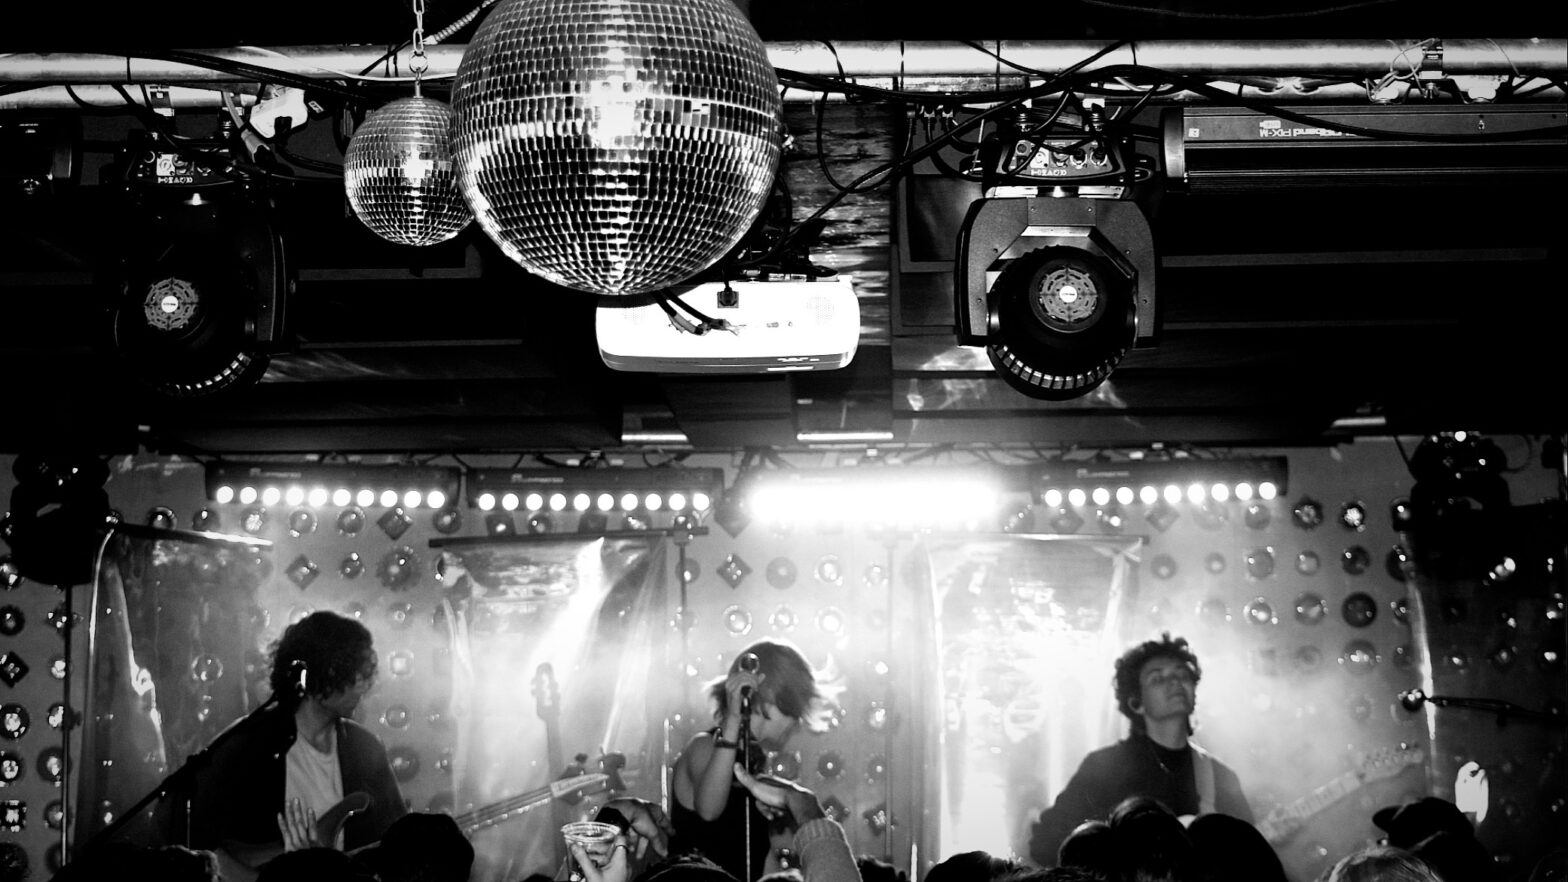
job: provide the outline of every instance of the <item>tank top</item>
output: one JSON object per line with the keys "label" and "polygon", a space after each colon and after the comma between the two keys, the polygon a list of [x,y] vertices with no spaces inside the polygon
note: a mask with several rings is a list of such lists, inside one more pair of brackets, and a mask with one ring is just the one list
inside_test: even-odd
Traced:
{"label": "tank top", "polygon": [[[742,882],[750,882],[763,875],[766,859],[770,851],[770,823],[748,798],[750,794],[738,781],[733,781],[729,798],[721,815],[713,821],[705,821],[695,810],[686,808],[676,799],[672,799],[670,818],[674,832],[670,851],[672,855],[694,852],[700,853]],[[751,876],[747,876],[745,840],[745,814],[748,808],[751,814]],[[752,744],[747,768],[760,769],[765,762],[765,756],[760,748]],[[716,729],[709,733],[717,737]]]}

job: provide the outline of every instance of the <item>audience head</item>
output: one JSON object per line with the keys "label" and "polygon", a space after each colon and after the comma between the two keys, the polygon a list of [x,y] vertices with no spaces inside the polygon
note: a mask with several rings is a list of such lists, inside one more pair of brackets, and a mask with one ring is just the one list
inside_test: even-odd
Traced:
{"label": "audience head", "polygon": [[693,852],[679,855],[674,855],[662,861],[649,865],[637,879],[637,882],[738,882],[735,877],[701,854]]}
{"label": "audience head", "polygon": [[1146,725],[1143,717],[1137,710],[1142,700],[1142,685],[1140,678],[1144,667],[1150,660],[1169,658],[1181,663],[1190,670],[1195,685],[1201,678],[1201,668],[1186,639],[1180,637],[1172,638],[1169,632],[1162,632],[1160,639],[1146,641],[1127,650],[1115,661],[1114,693],[1119,711],[1128,718],[1135,733],[1143,731]]}
{"label": "audience head", "polygon": [[[762,640],[739,652],[727,673],[732,674],[740,671],[741,660],[747,653],[756,654],[759,663],[758,670],[764,677],[756,688],[755,701],[771,704],[786,716],[802,722],[815,731],[826,726],[819,718],[824,695],[816,679],[816,673],[800,650],[786,641]],[[724,677],[709,685],[709,696],[715,706],[714,719],[721,719],[726,715],[728,698]]]}
{"label": "audience head", "polygon": [[1021,868],[1016,862],[995,856],[985,851],[971,851],[953,855],[935,865],[927,872],[924,882],[986,882],[1003,877]]}
{"label": "audience head", "polygon": [[271,669],[269,686],[285,706],[292,707],[300,702],[295,689],[301,664],[305,672],[308,696],[323,697],[347,691],[363,681],[375,678],[377,668],[377,658],[369,630],[356,619],[326,611],[317,611],[288,626],[271,648]]}
{"label": "audience head", "polygon": [[453,818],[444,813],[407,813],[392,823],[383,836],[379,845],[366,853],[366,863],[379,877],[382,882],[465,882],[469,877],[474,859],[474,849]]}
{"label": "audience head", "polygon": [[1495,868],[1491,855],[1475,837],[1473,825],[1454,803],[1438,798],[1428,796],[1402,805],[1385,807],[1373,814],[1373,822],[1388,834],[1385,841],[1388,845],[1405,850],[1422,859],[1444,882],[1478,882],[1491,876]]}
{"label": "audience head", "polygon": [[1115,834],[1107,822],[1098,820],[1088,820],[1076,827],[1063,841],[1058,852],[1058,865],[1082,867],[1108,872],[1115,867],[1118,856]]}
{"label": "audience head", "polygon": [[1129,797],[1115,807],[1107,819],[1115,839],[1118,858],[1117,865],[1124,878],[1142,880],[1185,880],[1196,871],[1196,854],[1185,828],[1177,816],[1159,801],[1148,797]]}
{"label": "audience head", "polygon": [[1112,877],[1104,873],[1084,867],[1059,866],[1047,869],[1025,869],[1016,871],[1003,877],[999,882],[1111,882]]}
{"label": "audience head", "polygon": [[1285,870],[1277,854],[1264,836],[1252,824],[1237,818],[1221,814],[1205,814],[1194,819],[1187,827],[1187,835],[1197,853],[1199,864],[1205,868],[1213,882],[1286,882]]}
{"label": "audience head", "polygon": [[283,853],[262,864],[258,871],[255,882],[375,882],[373,875],[363,870],[346,853],[324,847],[314,847]]}
{"label": "audience head", "polygon": [[105,878],[157,879],[161,882],[212,882],[220,877],[217,859],[213,852],[192,850],[181,846],[148,847],[117,840],[97,848],[66,865],[52,877],[55,882],[91,882]]}
{"label": "audience head", "polygon": [[1401,849],[1384,845],[1367,847],[1342,858],[1320,877],[1319,882],[1443,882],[1424,861]]}
{"label": "audience head", "polygon": [[908,882],[908,877],[906,873],[890,863],[869,855],[859,855],[856,860],[862,882]]}

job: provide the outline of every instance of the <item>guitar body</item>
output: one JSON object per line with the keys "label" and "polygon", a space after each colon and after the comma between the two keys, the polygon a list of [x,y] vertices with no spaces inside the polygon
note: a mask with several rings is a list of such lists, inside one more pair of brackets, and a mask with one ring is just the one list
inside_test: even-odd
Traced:
{"label": "guitar body", "polygon": [[[284,851],[281,840],[258,844],[229,841],[215,851],[224,882],[254,882],[261,866]],[[367,810],[371,803],[370,797],[361,791],[347,796],[318,818],[315,828],[317,842],[336,842],[343,826],[353,815]]]}

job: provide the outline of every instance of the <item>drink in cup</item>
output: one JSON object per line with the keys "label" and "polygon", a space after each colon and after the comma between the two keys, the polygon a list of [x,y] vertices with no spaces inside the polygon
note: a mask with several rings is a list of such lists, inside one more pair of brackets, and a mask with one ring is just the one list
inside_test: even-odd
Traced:
{"label": "drink in cup", "polygon": [[590,821],[563,824],[561,832],[568,846],[566,861],[568,871],[567,878],[573,882],[582,882],[586,878],[569,846],[576,844],[582,847],[588,858],[597,867],[603,867],[609,863],[620,829],[612,824]]}

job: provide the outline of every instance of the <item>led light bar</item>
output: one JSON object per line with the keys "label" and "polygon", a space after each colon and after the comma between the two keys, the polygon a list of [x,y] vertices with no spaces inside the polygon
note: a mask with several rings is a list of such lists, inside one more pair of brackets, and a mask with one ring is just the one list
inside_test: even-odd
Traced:
{"label": "led light bar", "polygon": [[467,486],[468,506],[486,511],[623,512],[708,512],[723,492],[723,473],[721,469],[687,468],[658,469],[480,469],[469,473]]}
{"label": "led light bar", "polygon": [[751,512],[763,520],[786,523],[815,521],[897,525],[945,525],[964,527],[987,522],[995,518],[1005,492],[1018,487],[1019,472],[1013,468],[971,466],[957,469],[927,467],[783,471],[760,474],[751,480],[747,498]]}
{"label": "led light bar", "polygon": [[1146,505],[1188,503],[1269,500],[1288,492],[1288,468],[1285,456],[1233,459],[1194,459],[1150,461],[1055,463],[1035,469],[1034,484],[1035,499],[1053,507],[1063,505],[1105,504],[1113,499],[1126,506],[1135,500]]}
{"label": "led light bar", "polygon": [[253,463],[226,462],[209,465],[206,471],[207,498],[220,504],[308,506],[314,508],[349,506],[416,509],[441,509],[451,507],[459,497],[461,476],[457,468],[418,466],[372,466],[319,464]]}

